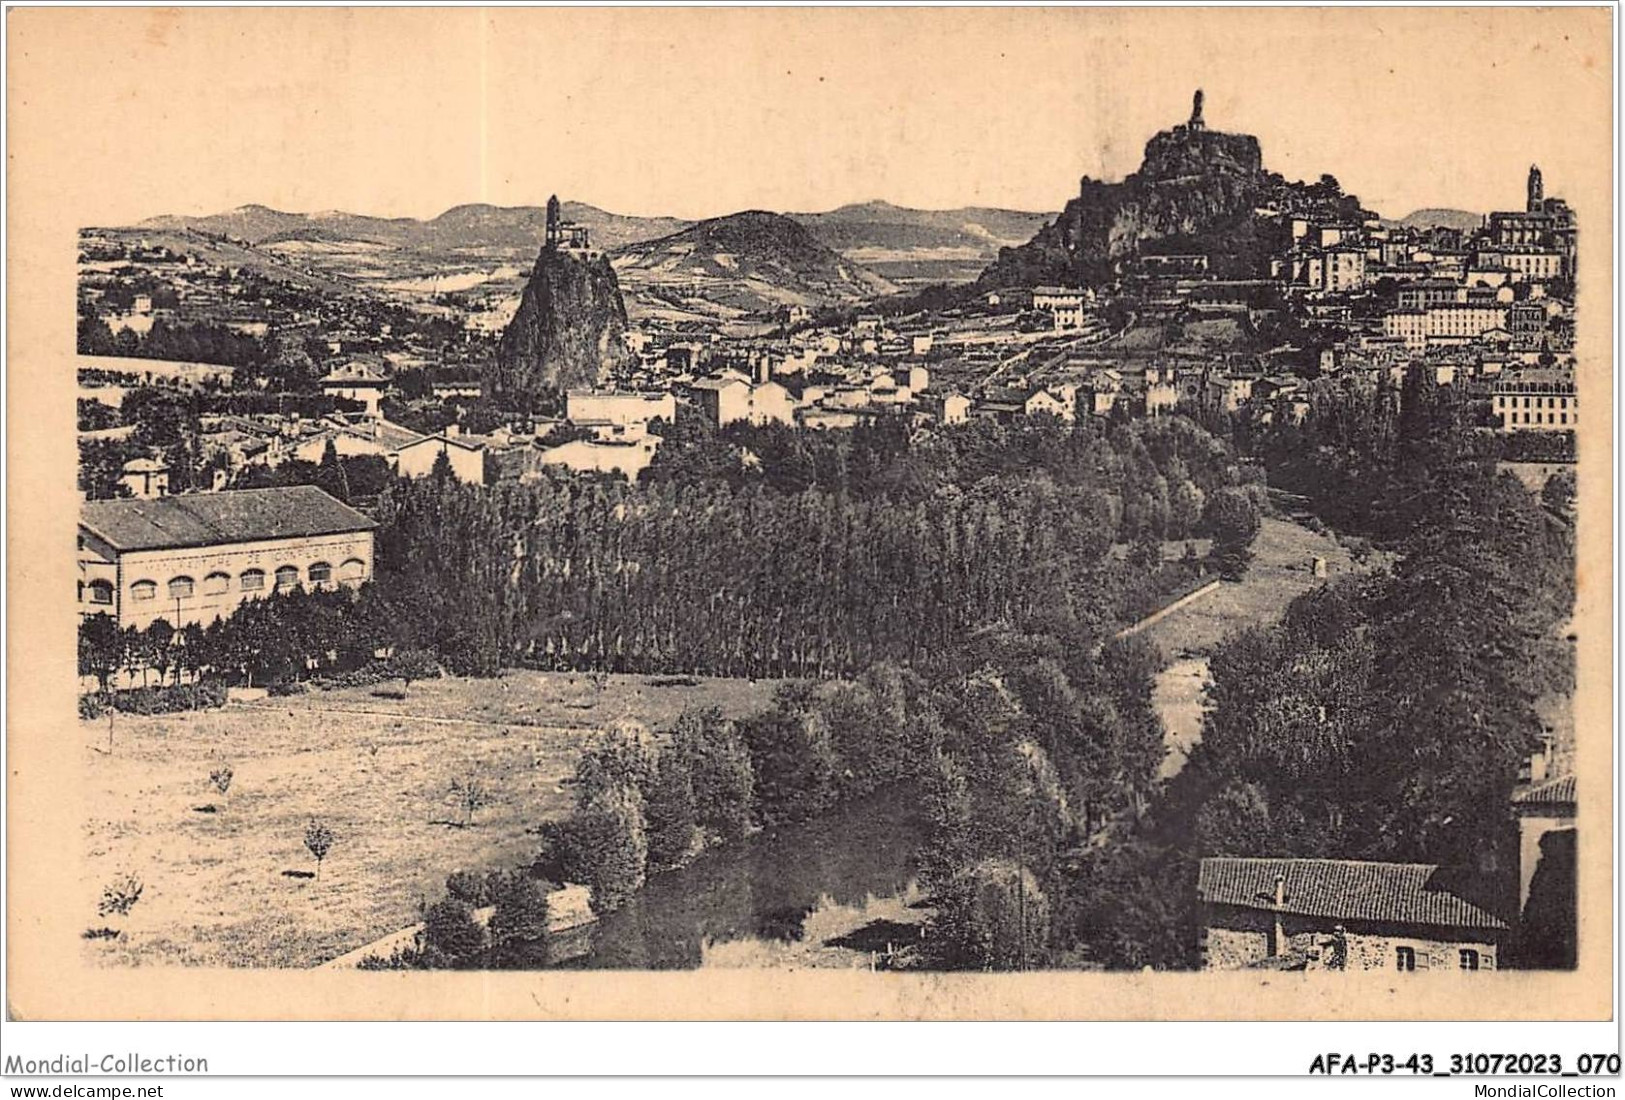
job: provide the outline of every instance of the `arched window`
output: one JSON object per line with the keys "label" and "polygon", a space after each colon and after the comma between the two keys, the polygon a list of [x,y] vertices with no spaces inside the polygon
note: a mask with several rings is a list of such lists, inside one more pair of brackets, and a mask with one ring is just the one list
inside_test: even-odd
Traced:
{"label": "arched window", "polygon": [[1417,969],[1417,957],[1414,948],[1406,946],[1398,946],[1396,950],[1396,969],[1401,972],[1411,972]]}
{"label": "arched window", "polygon": [[255,591],[262,590],[265,586],[265,574],[263,570],[251,569],[242,573],[240,577],[240,588],[244,591]]}
{"label": "arched window", "polygon": [[110,581],[102,580],[90,581],[87,588],[89,602],[93,604],[109,605],[113,604],[113,587]]}
{"label": "arched window", "polygon": [[194,581],[192,577],[183,575],[172,578],[168,583],[168,592],[171,599],[191,598],[194,590]]}
{"label": "arched window", "polygon": [[130,590],[131,598],[136,601],[152,600],[156,597],[157,587],[155,582],[148,580],[142,580],[133,583]]}
{"label": "arched window", "polygon": [[342,563],[339,573],[339,580],[347,582],[357,582],[365,579],[366,565],[361,559],[351,558]]}
{"label": "arched window", "polygon": [[231,584],[231,579],[228,574],[221,572],[215,572],[207,575],[204,579],[202,588],[204,595],[220,595],[229,591]]}
{"label": "arched window", "polygon": [[309,580],[314,584],[327,584],[332,578],[332,568],[329,562],[319,561],[311,564],[308,569]]}
{"label": "arched window", "polygon": [[291,565],[286,565],[277,569],[275,575],[275,586],[277,591],[288,591],[298,586],[300,582],[299,569]]}

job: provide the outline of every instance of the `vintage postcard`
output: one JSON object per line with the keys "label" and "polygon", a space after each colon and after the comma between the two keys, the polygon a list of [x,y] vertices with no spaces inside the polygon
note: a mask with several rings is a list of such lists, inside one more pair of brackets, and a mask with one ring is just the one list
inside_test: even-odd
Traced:
{"label": "vintage postcard", "polygon": [[1612,13],[1605,9],[12,9],[8,14],[8,1011],[17,1019],[1593,1019],[1608,1014],[1612,959]]}

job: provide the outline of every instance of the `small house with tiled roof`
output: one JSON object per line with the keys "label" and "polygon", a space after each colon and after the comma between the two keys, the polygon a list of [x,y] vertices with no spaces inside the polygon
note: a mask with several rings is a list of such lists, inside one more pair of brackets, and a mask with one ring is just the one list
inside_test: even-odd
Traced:
{"label": "small house with tiled roof", "polygon": [[1197,888],[1202,911],[1202,956],[1205,969],[1335,969],[1412,971],[1494,969],[1509,927],[1492,904],[1494,884],[1480,876],[1432,865],[1319,859],[1209,858],[1200,861]]}
{"label": "small house with tiled roof", "polygon": [[312,485],[176,495],[150,500],[130,499],[89,501],[82,505],[78,531],[79,607],[83,615],[108,614],[121,626],[144,629],[159,618],[178,626],[209,623],[232,613],[241,603],[279,591],[358,585],[372,575],[374,521]]}
{"label": "small house with tiled roof", "polygon": [[415,478],[430,476],[440,458],[444,457],[453,476],[467,484],[485,484],[487,480],[486,460],[488,453],[496,449],[497,441],[492,437],[463,433],[455,423],[437,434],[423,436],[396,449],[396,470],[401,476]]}
{"label": "small house with tiled roof", "polygon": [[148,457],[140,457],[125,463],[121,469],[120,483],[129,490],[131,496],[141,499],[156,499],[169,493],[169,467],[161,461]]}
{"label": "small house with tiled roof", "polygon": [[321,380],[322,391],[327,395],[360,402],[371,417],[379,415],[380,403],[391,383],[382,369],[366,361],[355,360],[337,367]]}

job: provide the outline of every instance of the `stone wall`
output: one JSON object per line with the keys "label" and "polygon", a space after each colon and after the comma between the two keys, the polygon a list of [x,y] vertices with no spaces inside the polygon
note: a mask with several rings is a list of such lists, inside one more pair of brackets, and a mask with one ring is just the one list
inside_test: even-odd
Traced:
{"label": "stone wall", "polygon": [[[1397,949],[1407,947],[1415,952],[1417,971],[1453,971],[1461,969],[1461,950],[1477,951],[1481,970],[1497,969],[1497,943],[1462,932],[1460,938],[1431,939],[1417,934],[1420,930],[1403,926],[1364,925],[1351,921],[1343,932],[1347,949],[1346,970],[1393,970],[1397,965]],[[1265,910],[1210,905],[1204,923],[1201,946],[1203,969],[1242,969],[1270,959],[1275,917]],[[1287,955],[1304,958],[1306,970],[1326,969],[1331,960],[1335,920],[1286,915],[1281,919],[1287,942]]]}

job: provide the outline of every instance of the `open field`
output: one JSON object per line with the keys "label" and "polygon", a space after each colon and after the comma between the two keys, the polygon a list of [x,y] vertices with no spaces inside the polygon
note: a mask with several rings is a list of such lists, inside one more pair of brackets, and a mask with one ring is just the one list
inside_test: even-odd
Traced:
{"label": "open field", "polygon": [[1227,584],[1145,629],[1141,635],[1158,645],[1168,659],[1206,653],[1229,633],[1249,625],[1268,623],[1279,617],[1292,600],[1323,581],[1313,576],[1312,559],[1317,556],[1326,559],[1329,580],[1358,570],[1347,550],[1330,536],[1316,533],[1296,523],[1276,517],[1265,517],[1253,548],[1255,556],[1242,582]]}
{"label": "open field", "polygon": [[1224,584],[1145,628],[1140,634],[1158,645],[1169,663],[1156,678],[1152,699],[1164,726],[1167,752],[1158,777],[1169,779],[1184,765],[1187,754],[1199,739],[1208,673],[1207,654],[1227,635],[1244,627],[1276,621],[1292,600],[1323,581],[1313,576],[1312,560],[1317,555],[1327,560],[1328,580],[1359,570],[1346,549],[1328,535],[1321,535],[1288,520],[1266,516],[1254,546],[1255,557],[1242,582]]}
{"label": "open field", "polygon": [[[514,670],[495,680],[448,679],[415,684],[403,700],[398,683],[295,696],[206,712],[115,719],[113,754],[106,754],[107,720],[82,722],[89,815],[86,827],[86,892],[75,922],[123,929],[123,938],[86,941],[90,958],[128,965],[313,966],[417,921],[417,903],[438,896],[449,872],[510,866],[529,858],[536,842],[526,829],[568,810],[572,796],[562,781],[572,774],[580,749],[596,731],[626,717],[664,728],[687,706],[717,705],[736,718],[764,708],[776,683],[703,679],[693,684],[640,676],[591,677]],[[96,916],[101,887],[127,871],[142,879],[144,892],[126,920]],[[477,777],[492,800],[466,828],[449,790],[454,779]],[[316,878],[302,877],[317,868],[302,839],[312,819],[324,821],[337,837]],[[227,798],[210,786],[209,773],[224,762],[235,771]]]}

